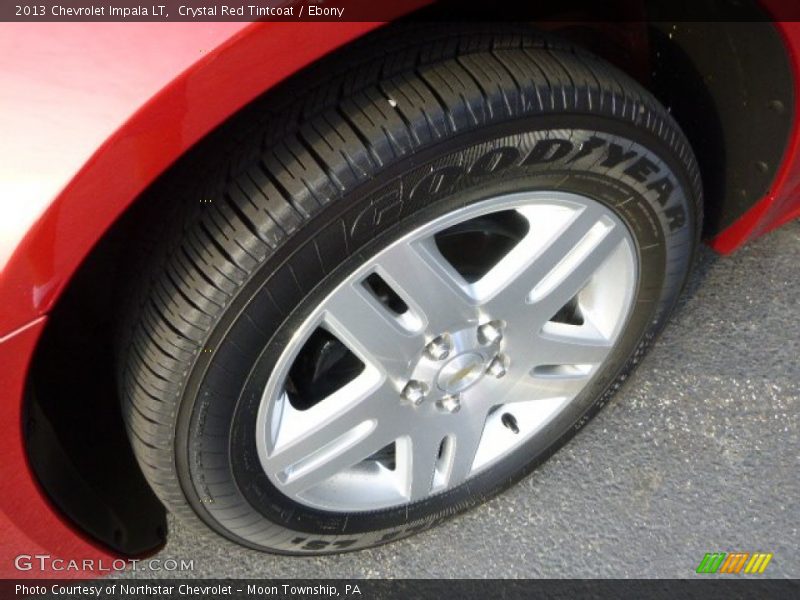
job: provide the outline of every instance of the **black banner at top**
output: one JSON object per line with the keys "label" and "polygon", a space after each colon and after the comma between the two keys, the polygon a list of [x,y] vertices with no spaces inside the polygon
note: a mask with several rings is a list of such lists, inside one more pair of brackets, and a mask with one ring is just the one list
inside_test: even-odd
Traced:
{"label": "black banner at top", "polygon": [[473,0],[180,0],[33,0],[3,0],[0,4],[0,21],[13,22],[126,22],[291,21],[390,21],[399,18],[421,21],[600,21],[758,21],[771,20],[800,21],[800,3],[796,0],[535,0],[524,2],[517,0],[497,0],[477,2]]}

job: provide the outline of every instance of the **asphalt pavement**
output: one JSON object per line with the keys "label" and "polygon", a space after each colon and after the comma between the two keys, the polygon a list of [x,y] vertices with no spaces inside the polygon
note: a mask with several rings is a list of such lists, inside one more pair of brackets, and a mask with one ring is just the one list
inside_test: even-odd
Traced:
{"label": "asphalt pavement", "polygon": [[[224,540],[194,535],[171,518],[168,542],[157,558],[194,559],[194,570],[173,576],[298,578],[427,577],[691,577],[706,552],[772,552],[774,556],[764,576],[800,578],[800,237],[799,220],[723,258],[704,248],[680,307],[653,349],[612,401],[581,433],[531,476],[492,501],[433,530],[387,546],[338,556],[304,558],[275,556],[244,549]],[[128,575],[146,577],[155,574],[139,571]]]}

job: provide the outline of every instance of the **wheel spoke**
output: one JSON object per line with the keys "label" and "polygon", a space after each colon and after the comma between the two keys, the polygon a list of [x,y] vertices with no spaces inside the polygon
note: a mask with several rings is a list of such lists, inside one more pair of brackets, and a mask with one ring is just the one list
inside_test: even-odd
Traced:
{"label": "wheel spoke", "polygon": [[540,364],[555,365],[574,365],[599,364],[607,355],[611,346],[606,343],[592,343],[569,337],[554,338],[541,336],[536,342],[539,347],[537,353]]}
{"label": "wheel spoke", "polygon": [[542,334],[535,340],[537,360],[539,364],[559,365],[574,364],[598,364],[604,360],[611,348],[611,343],[604,339],[595,339],[578,336],[547,334]]}
{"label": "wheel spoke", "polygon": [[[618,225],[605,221],[599,206],[585,206],[555,235],[547,246],[532,255],[520,265],[508,265],[509,276],[506,283],[488,303],[488,309],[493,314],[517,314],[532,327],[539,327],[578,293],[622,239],[623,233]],[[524,239],[521,244],[534,243]],[[528,304],[524,311],[519,309]]]}
{"label": "wheel spoke", "polygon": [[535,396],[531,399],[544,399],[565,397],[569,398],[573,397],[583,389],[588,382],[592,373],[591,369],[582,369],[561,374],[545,375],[534,375],[532,378],[532,384]]}
{"label": "wheel spoke", "polygon": [[466,285],[463,279],[439,252],[431,238],[415,243],[402,243],[388,250],[379,257],[377,270],[393,289],[416,310],[425,321],[429,333],[445,331],[454,323],[464,323],[476,318],[474,301],[466,290]]}
{"label": "wheel spoke", "polygon": [[325,304],[325,313],[324,321],[328,329],[365,362],[369,362],[387,373],[402,373],[416,356],[423,344],[420,332],[411,332],[404,328],[387,308],[376,299],[359,283],[350,283],[343,286],[332,295]]}
{"label": "wheel spoke", "polygon": [[575,368],[571,366],[555,366],[542,372],[535,372],[511,382],[496,394],[497,404],[502,404],[535,400],[548,400],[554,398],[571,398],[581,391],[590,379],[594,371],[592,367]]}
{"label": "wheel spoke", "polygon": [[469,477],[483,432],[486,418],[486,414],[476,408],[475,412],[481,414],[470,415],[470,418],[461,422],[461,426],[452,435],[455,445],[452,463],[449,469],[449,475],[447,479],[448,487],[454,487],[462,483]]}
{"label": "wheel spoke", "polygon": [[427,431],[415,431],[410,444],[410,468],[408,465],[410,484],[409,499],[414,502],[430,495],[441,442],[443,436],[432,430]]}
{"label": "wheel spoke", "polygon": [[552,318],[556,313],[583,289],[591,277],[619,245],[623,239],[624,232],[620,231],[622,226],[611,223],[594,229],[582,240],[582,244],[574,249],[554,270],[549,273],[547,279],[535,287],[532,293],[531,304],[535,305],[539,314]]}
{"label": "wheel spoke", "polygon": [[519,362],[529,367],[544,365],[591,365],[601,363],[607,356],[613,346],[612,342],[603,336],[588,320],[584,325],[577,326],[558,323],[548,323],[537,336],[518,335],[509,340],[507,350]]}
{"label": "wheel spoke", "polygon": [[[393,440],[393,432],[398,418],[396,393],[389,382],[385,382],[374,392],[367,391],[355,400],[349,397],[352,391],[346,386],[306,411],[294,411],[281,422],[283,432],[294,429],[289,439],[282,442],[270,454],[267,460],[269,470],[284,484],[283,488],[286,493],[294,493],[311,487],[366,458]],[[338,408],[344,403],[349,403],[344,409]]]}
{"label": "wheel spoke", "polygon": [[391,442],[389,438],[380,435],[380,431],[373,430],[354,441],[349,445],[326,455],[319,454],[311,460],[309,467],[297,472],[295,476],[291,477],[282,487],[283,493],[295,494],[314,487],[331,477],[367,458]]}

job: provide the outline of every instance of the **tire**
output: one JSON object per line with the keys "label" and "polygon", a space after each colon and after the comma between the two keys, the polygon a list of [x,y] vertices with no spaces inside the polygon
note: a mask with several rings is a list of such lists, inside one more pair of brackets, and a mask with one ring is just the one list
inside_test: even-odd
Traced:
{"label": "tire", "polygon": [[[523,31],[383,32],[305,77],[302,97],[293,92],[247,111],[234,145],[217,147],[218,167],[183,186],[186,203],[142,271],[124,332],[118,343],[120,392],[130,441],[147,480],[169,510],[200,532],[209,529],[250,548],[289,554],[318,554],[363,548],[395,540],[433,526],[492,497],[533,470],[581,428],[606,403],[642,357],[672,310],[689,273],[701,226],[701,186],[697,166],[687,140],[663,107],[636,82],[594,57]],[[591,280],[630,281],[626,297],[614,287],[596,288],[592,300],[616,315],[605,358],[584,372],[583,386],[529,435],[462,482],[407,502],[378,501],[354,488],[322,488],[324,492],[284,493],[279,475],[268,475],[257,433],[269,432],[279,399],[259,410],[279,368],[298,369],[280,384],[285,410],[314,410],[294,403],[325,394],[314,388],[318,366],[335,358],[336,374],[366,370],[364,360],[345,369],[340,347],[306,323],[366,265],[443,220],[522,200],[558,213],[558,206],[597,209],[624,239],[614,252],[623,255],[605,280],[594,272]],[[445,380],[441,370],[433,376],[447,398],[463,399],[461,376],[495,386],[483,371],[524,368],[503,353],[513,345],[511,322],[497,321],[506,333],[491,351],[499,363],[446,363],[460,375]],[[497,245],[512,235],[520,208],[463,221],[480,232],[449,229],[434,235],[479,235]],[[365,287],[384,308],[399,299],[408,313],[422,289],[393,290],[391,276]],[[383,476],[400,470],[401,451],[397,441],[391,458],[371,456]],[[398,387],[397,405],[416,411],[414,390]],[[317,454],[282,471],[287,478],[317,460]],[[551,320],[583,327],[590,317],[573,315]],[[453,269],[490,271],[477,259],[457,267]],[[440,397],[434,410],[424,398],[418,410],[450,411]],[[556,365],[539,373],[561,376],[568,372]],[[448,257],[470,254],[464,244]],[[287,348],[297,346],[297,357],[287,357]]]}

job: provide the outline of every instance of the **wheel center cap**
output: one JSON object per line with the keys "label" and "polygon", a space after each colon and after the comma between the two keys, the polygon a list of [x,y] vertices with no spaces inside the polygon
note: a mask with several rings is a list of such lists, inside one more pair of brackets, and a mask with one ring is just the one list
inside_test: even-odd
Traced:
{"label": "wheel center cap", "polygon": [[485,372],[485,360],[483,356],[476,352],[466,352],[456,356],[447,362],[441,369],[438,374],[436,379],[437,387],[448,394],[455,394],[465,390],[478,381]]}

